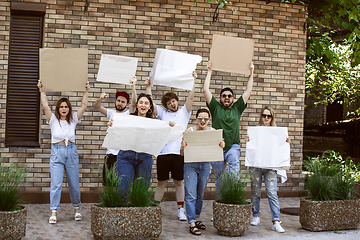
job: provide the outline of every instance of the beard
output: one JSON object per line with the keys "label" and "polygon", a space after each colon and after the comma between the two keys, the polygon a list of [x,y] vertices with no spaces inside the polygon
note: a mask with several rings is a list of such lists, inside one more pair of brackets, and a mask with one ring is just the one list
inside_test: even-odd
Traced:
{"label": "beard", "polygon": [[121,111],[125,110],[126,106],[125,107],[121,107],[121,105],[117,106],[115,104],[115,109],[120,112],[123,112]]}
{"label": "beard", "polygon": [[230,108],[232,106],[233,102],[231,102],[229,106],[225,106],[221,100],[220,103],[223,107],[224,108]]}

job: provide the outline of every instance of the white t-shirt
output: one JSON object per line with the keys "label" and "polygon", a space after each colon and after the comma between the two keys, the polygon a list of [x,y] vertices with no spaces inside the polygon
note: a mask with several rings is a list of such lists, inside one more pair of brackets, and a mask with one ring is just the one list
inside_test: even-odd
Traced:
{"label": "white t-shirt", "polygon": [[72,114],[73,119],[71,123],[70,121],[70,125],[66,120],[60,120],[60,122],[52,112],[52,114],[49,122],[46,123],[50,125],[51,135],[51,140],[52,144],[65,140],[65,142],[70,141],[74,143],[75,143],[75,128],[77,124],[78,123],[82,121],[77,119],[77,112],[76,112]]}
{"label": "white t-shirt", "polygon": [[[183,125],[186,130],[191,114],[191,110],[189,113],[187,110],[185,104],[182,108],[175,112],[172,112],[157,105],[157,116],[160,120],[167,121],[171,121],[179,125]],[[182,138],[181,136],[179,139],[174,142],[171,142],[165,145],[161,152],[160,151],[159,155],[172,154],[176,154],[180,155],[180,151]]]}
{"label": "white t-shirt", "polygon": [[[107,118],[109,119],[113,118],[114,114],[116,113],[116,110],[111,109],[107,109]],[[119,150],[118,150],[107,148],[107,150],[106,154],[108,154],[117,155]],[[129,110],[120,113],[125,114],[129,115]]]}

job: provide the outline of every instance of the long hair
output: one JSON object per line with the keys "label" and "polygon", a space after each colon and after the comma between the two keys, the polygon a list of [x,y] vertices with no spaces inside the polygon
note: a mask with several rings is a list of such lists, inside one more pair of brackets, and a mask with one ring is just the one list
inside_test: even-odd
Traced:
{"label": "long hair", "polygon": [[72,107],[70,101],[66,98],[63,98],[59,99],[56,105],[55,114],[55,115],[60,122],[60,116],[59,111],[61,103],[66,102],[67,105],[69,109],[69,112],[67,116],[66,115],[66,120],[69,124],[73,121],[72,114]]}
{"label": "long hair", "polygon": [[267,106],[263,107],[260,113],[260,116],[259,121],[257,125],[258,126],[265,126],[264,122],[263,121],[262,114],[263,114],[265,110],[269,110],[272,117],[270,122],[270,126],[276,126],[275,116],[275,112],[274,112],[273,108],[269,107],[270,106]]}
{"label": "long hair", "polygon": [[149,118],[154,118],[154,107],[153,102],[151,96],[151,95],[143,93],[140,93],[137,99],[136,106],[134,113],[130,114],[133,115],[138,115],[138,110],[137,105],[139,101],[140,98],[145,97],[149,100],[150,104],[150,108],[146,114],[146,117]]}

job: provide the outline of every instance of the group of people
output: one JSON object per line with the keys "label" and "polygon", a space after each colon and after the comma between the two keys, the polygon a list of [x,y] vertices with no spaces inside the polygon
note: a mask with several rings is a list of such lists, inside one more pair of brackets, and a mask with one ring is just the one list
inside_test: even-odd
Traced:
{"label": "group of people", "polygon": [[[218,129],[223,129],[223,140],[218,145],[223,148],[224,160],[215,162],[200,162],[184,163],[184,150],[188,144],[180,137],[177,141],[166,144],[156,159],[157,177],[158,181],[154,198],[157,203],[161,202],[170,173],[175,185],[178,219],[182,221],[188,221],[190,234],[201,235],[201,230],[206,229],[206,225],[199,220],[202,208],[204,191],[207,184],[211,167],[215,175],[216,194],[219,194],[219,178],[225,170],[228,162],[228,172],[237,174],[240,170],[240,138],[239,127],[241,114],[246,109],[253,85],[254,64],[249,65],[250,73],[245,92],[236,101],[233,89],[225,88],[220,91],[220,101],[217,101],[210,91],[210,84],[212,72],[211,62],[207,65],[208,72],[204,84],[203,89],[208,109],[200,108],[196,113],[197,125],[189,128],[185,131],[206,131]],[[48,105],[45,93],[41,91],[42,85],[39,80],[38,87],[41,93],[41,99],[47,122],[50,126],[51,131],[52,145],[50,160],[51,185],[50,194],[50,208],[52,212],[49,223],[57,223],[57,210],[59,209],[63,175],[65,169],[70,191],[71,203],[75,209],[75,220],[82,220],[79,210],[80,202],[79,173],[79,160],[75,144],[75,127],[85,111],[88,103],[87,97],[90,86],[87,82],[79,110],[73,114],[71,105],[68,99],[62,97],[57,103],[54,115]],[[94,104],[94,109],[105,115],[110,121],[108,125],[111,126],[111,120],[115,113],[129,114],[141,117],[154,118],[169,122],[170,127],[178,124],[187,127],[191,114],[195,91],[195,80],[198,76],[194,70],[194,86],[189,92],[184,105],[180,108],[178,96],[173,92],[169,92],[162,96],[161,107],[152,101],[150,79],[145,80],[146,93],[141,93],[137,98],[135,88],[136,80],[135,76],[130,82],[132,88],[131,105],[129,95],[125,92],[116,92],[115,110],[104,108],[100,103],[108,97],[104,92]],[[107,149],[103,173],[103,184],[107,184],[105,177],[105,164],[109,169],[116,164],[118,177],[121,178],[119,190],[127,195],[133,179],[139,176],[144,177],[150,184],[153,161],[153,155],[126,150]],[[259,209],[262,175],[264,176],[273,222],[272,229],[278,232],[285,232],[280,223],[280,209],[277,194],[277,178],[275,170],[253,168],[252,172],[251,187],[251,199],[253,206],[253,218],[250,225],[258,225],[260,221],[260,213]],[[271,108],[267,107],[261,111],[259,125],[268,126],[275,126],[274,112]],[[212,127],[207,125],[212,116]],[[125,109],[129,106],[129,110]]]}

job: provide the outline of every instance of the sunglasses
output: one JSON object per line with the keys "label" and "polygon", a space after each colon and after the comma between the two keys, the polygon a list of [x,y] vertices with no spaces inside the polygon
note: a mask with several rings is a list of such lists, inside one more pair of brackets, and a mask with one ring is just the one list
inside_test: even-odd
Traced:
{"label": "sunglasses", "polygon": [[198,117],[197,120],[199,121],[203,121],[203,119],[206,123],[209,119],[208,117]]}
{"label": "sunglasses", "polygon": [[272,118],[272,115],[262,114],[261,116],[264,118],[268,118],[268,119]]}
{"label": "sunglasses", "polygon": [[220,95],[224,98],[228,97],[229,98],[233,97],[233,95],[231,94],[227,94],[229,95],[225,94]]}

